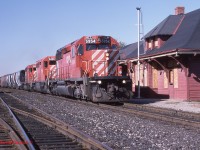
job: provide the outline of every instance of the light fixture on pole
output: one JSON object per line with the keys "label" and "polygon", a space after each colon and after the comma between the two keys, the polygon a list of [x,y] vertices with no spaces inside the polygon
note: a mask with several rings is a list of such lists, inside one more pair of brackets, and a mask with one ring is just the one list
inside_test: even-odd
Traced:
{"label": "light fixture on pole", "polygon": [[138,22],[138,49],[137,64],[137,71],[138,69],[137,73],[138,79],[137,77],[138,81],[138,98],[140,98],[140,15],[141,11],[140,13],[141,9],[142,8],[137,7],[136,10],[137,8]]}

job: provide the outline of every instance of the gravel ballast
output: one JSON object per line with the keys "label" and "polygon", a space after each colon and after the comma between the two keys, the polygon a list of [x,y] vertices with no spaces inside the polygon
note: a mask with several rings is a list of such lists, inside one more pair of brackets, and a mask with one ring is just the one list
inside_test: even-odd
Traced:
{"label": "gravel ballast", "polygon": [[103,109],[93,106],[88,106],[65,100],[61,99],[60,97],[50,96],[42,94],[34,93],[23,91],[18,91],[14,90],[11,94],[42,110],[54,116],[59,119],[68,123],[79,130],[87,134],[114,149],[118,150],[125,149],[123,150],[144,149],[198,149],[200,146],[200,131],[198,130],[186,129],[181,126],[177,126],[163,122],[144,119],[134,116],[130,116],[127,114],[115,112],[108,110]]}

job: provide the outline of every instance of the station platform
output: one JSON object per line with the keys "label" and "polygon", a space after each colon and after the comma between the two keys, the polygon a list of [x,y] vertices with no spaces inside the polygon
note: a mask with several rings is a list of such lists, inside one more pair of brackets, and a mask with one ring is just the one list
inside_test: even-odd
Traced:
{"label": "station platform", "polygon": [[148,105],[156,107],[160,107],[172,109],[176,110],[180,111],[178,110],[189,112],[195,113],[199,113],[200,115],[200,101],[189,101],[181,100],[165,99],[146,99],[140,98],[142,99],[134,98],[136,99],[131,99],[130,103],[146,105]]}

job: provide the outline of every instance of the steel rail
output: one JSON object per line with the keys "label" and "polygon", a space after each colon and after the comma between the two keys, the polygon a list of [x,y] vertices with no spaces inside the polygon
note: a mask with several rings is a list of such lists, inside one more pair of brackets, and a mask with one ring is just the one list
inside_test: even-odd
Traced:
{"label": "steel rail", "polygon": [[[82,144],[85,148],[92,149],[98,149],[105,150],[103,149],[110,150],[111,150],[111,148],[105,145],[101,146],[103,145],[97,141],[92,141],[95,139],[92,139],[88,136],[83,133],[79,133],[81,132],[75,129],[67,125],[67,127],[64,122],[60,121],[55,118],[53,118],[50,116],[51,118],[46,119],[39,116],[34,115],[30,113],[17,109],[13,107],[11,107],[12,110],[18,113],[26,116],[29,117],[33,118],[49,126],[54,128],[60,132],[76,140]],[[84,139],[84,141],[81,140]]]}
{"label": "steel rail", "polygon": [[[2,125],[5,129],[9,131],[9,133],[8,133],[12,141],[10,142],[14,142],[15,141],[20,142],[21,141],[20,138],[16,133],[10,126],[10,125],[6,123],[3,119],[0,118],[0,125]],[[27,149],[24,144],[16,144],[14,143],[17,148],[21,150],[27,150]]]}
{"label": "steel rail", "polygon": [[158,114],[154,112],[150,112],[142,110],[136,110],[121,107],[121,110],[119,107],[115,106],[111,106],[103,104],[98,105],[103,108],[104,108],[117,112],[121,111],[120,112],[128,113],[129,115],[132,114],[130,115],[135,115],[147,118],[157,119],[158,120],[165,121],[178,124],[188,127],[200,128],[200,122],[198,121],[194,121],[181,118],[171,116],[163,114]]}
{"label": "steel rail", "polygon": [[35,150],[35,149],[32,143],[31,142],[31,141],[27,135],[25,131],[14,114],[7,104],[6,104],[2,98],[0,98],[0,99],[5,107],[8,109],[9,113],[18,129],[19,129],[23,137],[22,137],[25,142],[26,140],[26,143],[29,149],[31,150]]}
{"label": "steel rail", "polygon": [[[117,106],[112,106],[104,104],[98,103],[98,105],[91,102],[81,101],[75,101],[71,99],[67,99],[63,97],[59,97],[59,98],[64,100],[81,104],[89,106],[88,105],[104,108],[109,109],[110,109],[113,111],[119,112],[120,111],[133,115],[141,116],[142,117],[155,119],[168,122],[174,123],[188,127],[191,127],[200,128],[200,122],[192,120],[191,119],[194,118],[194,120],[197,118],[200,118],[200,116],[199,114],[187,112],[174,110],[172,109],[160,108],[149,106],[144,106],[136,105],[136,107],[132,106],[135,104],[130,104],[126,103],[123,105],[127,106],[126,105],[133,107],[132,109],[130,108],[121,107]],[[176,117],[170,116],[166,114],[164,114],[170,110],[174,112],[171,113],[176,114],[177,114]],[[184,119],[179,116],[187,116],[185,115],[192,116],[190,119]],[[154,111],[146,111],[147,108],[149,108],[149,110],[156,110]],[[133,109],[135,108],[139,108],[139,110],[137,109]],[[55,96],[53,95],[47,95],[50,96]]]}
{"label": "steel rail", "polygon": [[40,117],[29,113],[12,107],[13,110],[19,112],[17,113],[22,113],[27,115],[28,116],[33,117],[38,119],[38,121],[42,121],[44,123],[49,123],[46,125],[49,125],[53,127],[62,133],[70,137],[71,138],[76,140],[82,144],[85,148],[90,149],[108,150],[113,150],[110,147],[98,141],[82,132],[72,127],[68,124],[67,123],[60,120],[54,117],[39,109],[32,105],[26,103],[22,100],[20,98],[16,97],[11,94],[5,93],[11,96],[19,101],[28,107],[38,112],[43,118]]}
{"label": "steel rail", "polygon": [[183,111],[181,110],[177,110],[170,108],[157,107],[153,106],[142,105],[127,103],[126,104],[125,102],[124,107],[132,108],[130,109],[135,109],[144,110],[156,113],[160,113],[161,112],[163,114],[169,114],[182,117],[185,117],[189,119],[200,120],[200,113],[196,113]]}
{"label": "steel rail", "polygon": [[[131,109],[125,108],[117,106],[112,106],[104,104],[99,103],[98,105],[90,102],[80,101],[76,101],[69,99],[67,99],[63,97],[58,97],[61,99],[85,105],[88,105],[100,107],[108,109],[110,109],[117,112],[121,111],[125,113],[127,113],[133,115],[137,115],[142,117],[155,119],[164,121],[179,124],[184,126],[191,127],[200,128],[200,122],[190,120],[184,119],[178,116],[185,115],[192,115],[191,119],[192,118],[199,118],[199,114],[191,113],[187,112],[183,112],[174,110],[171,110],[175,113],[173,114],[177,114],[177,117],[170,116],[164,113],[164,112],[168,111],[167,109],[163,108],[162,107],[160,111],[159,108],[155,108],[148,106],[143,106],[137,105],[137,107],[135,107],[140,109],[138,110],[133,108]],[[154,112],[155,111],[146,111],[145,108],[146,108],[149,107],[149,109],[156,110],[158,110]],[[125,103],[126,106],[127,104],[130,106],[135,104],[131,104]],[[52,95],[47,95],[50,96],[54,96]]]}
{"label": "steel rail", "polygon": [[[196,120],[200,120],[200,116],[199,113],[193,113],[175,110],[171,109],[163,108],[156,108],[158,107],[135,105],[134,107],[134,104],[125,103],[124,106],[112,106],[104,104],[98,103],[98,105],[90,102],[82,101],[76,101],[69,99],[64,98],[62,97],[58,97],[61,99],[89,106],[88,105],[110,109],[117,112],[121,111],[132,115],[137,115],[142,117],[155,119],[175,123],[189,127],[191,127],[200,128],[200,122],[194,121],[192,121],[192,119]],[[171,117],[166,113],[170,111],[171,111],[171,114],[176,114],[177,117],[173,117]],[[186,120],[188,119],[179,118],[178,117],[182,117],[183,116],[189,116],[188,118],[190,117],[190,119]],[[129,106],[133,108],[125,108],[127,104]],[[145,111],[148,110],[150,111]]]}

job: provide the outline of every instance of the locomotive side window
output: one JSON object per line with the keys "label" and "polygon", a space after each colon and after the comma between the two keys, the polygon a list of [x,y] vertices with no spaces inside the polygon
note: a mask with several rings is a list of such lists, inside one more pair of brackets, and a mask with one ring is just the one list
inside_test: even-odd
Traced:
{"label": "locomotive side window", "polygon": [[29,68],[29,72],[32,72],[32,68]]}
{"label": "locomotive side window", "polygon": [[75,58],[75,51],[74,47],[72,47],[71,52],[72,59],[74,56]]}
{"label": "locomotive side window", "polygon": [[49,65],[55,65],[56,63],[56,61],[52,60],[50,62],[49,60]]}
{"label": "locomotive side window", "polygon": [[36,71],[36,67],[35,68],[34,66],[33,71]]}
{"label": "locomotive side window", "polygon": [[46,61],[44,61],[44,67],[47,68],[48,66],[48,62]]}
{"label": "locomotive side window", "polygon": [[83,55],[84,51],[83,45],[81,43],[78,48],[78,55]]}

